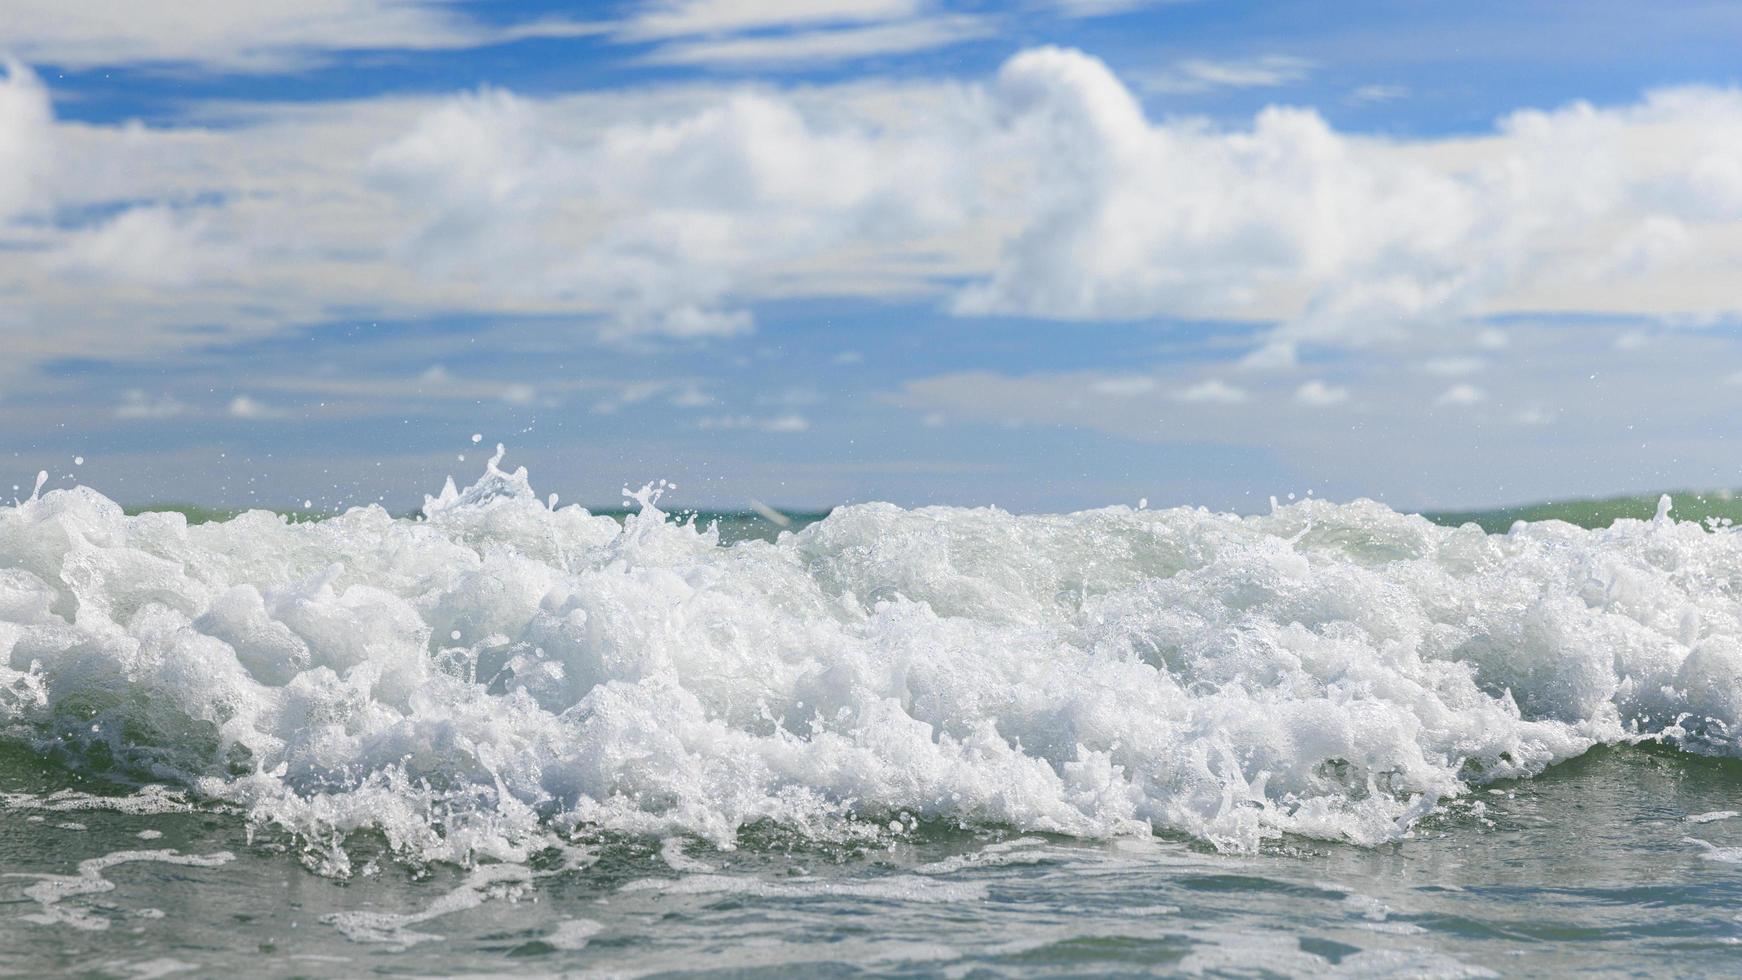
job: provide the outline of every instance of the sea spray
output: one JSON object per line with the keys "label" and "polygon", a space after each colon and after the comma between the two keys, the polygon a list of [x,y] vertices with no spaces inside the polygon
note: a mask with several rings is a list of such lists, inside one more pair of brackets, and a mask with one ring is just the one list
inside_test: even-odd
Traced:
{"label": "sea spray", "polygon": [[666,520],[649,489],[626,523],[540,500],[523,470],[502,471],[500,450],[478,482],[428,498],[419,520],[362,507],[320,523],[293,523],[265,511],[191,527],[177,514],[126,515],[88,487],[46,492],[0,512],[0,735],[99,774],[170,784],[301,835],[331,874],[350,873],[347,837],[367,829],[412,860],[525,860],[531,850],[569,830],[702,838],[728,849],[752,823],[825,839],[902,833],[924,820],[1099,838],[1176,830],[1240,852],[1287,833],[1366,844],[1397,838],[1440,804],[1494,778],[1528,777],[1599,744],[1654,739],[1705,754],[1738,755],[1742,708],[1742,537],[1669,517],[1589,531],[1554,522],[1519,526],[1506,536],[1437,526],[1371,502],[1285,504],[1259,517],[1118,507],[1073,514],[1018,516],[995,509],[846,507],[800,532],[723,547],[711,530]]}

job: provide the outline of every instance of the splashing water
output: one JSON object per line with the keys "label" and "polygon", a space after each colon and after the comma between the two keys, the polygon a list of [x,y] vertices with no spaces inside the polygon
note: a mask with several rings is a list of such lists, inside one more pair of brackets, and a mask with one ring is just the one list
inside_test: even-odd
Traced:
{"label": "splashing water", "polygon": [[477,483],[426,499],[423,520],[396,519],[372,506],[317,523],[292,523],[265,511],[191,528],[177,513],[128,516],[91,488],[50,491],[0,511],[0,731],[88,771],[172,784],[323,844],[323,870],[348,873],[347,835],[369,828],[410,860],[525,860],[532,849],[575,827],[660,838],[693,833],[725,849],[757,823],[826,840],[904,833],[926,821],[1095,837],[1183,832],[1236,852],[1288,833],[1367,844],[1396,838],[1440,804],[1494,778],[1530,776],[1599,744],[1658,739],[1693,753],[1742,755],[1742,537],[1669,516],[1588,531],[1549,521],[1493,536],[1398,514],[1377,503],[1304,501],[1256,517],[1119,507],[1066,515],[1017,516],[995,509],[848,507],[797,533],[721,547],[716,532],[666,520],[650,487],[625,523],[539,500],[522,469],[505,473],[500,448]]}

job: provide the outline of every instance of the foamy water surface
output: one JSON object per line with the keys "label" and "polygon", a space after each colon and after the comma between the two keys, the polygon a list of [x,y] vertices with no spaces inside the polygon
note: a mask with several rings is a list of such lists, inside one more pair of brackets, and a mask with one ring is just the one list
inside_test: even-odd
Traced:
{"label": "foamy water surface", "polygon": [[[0,865],[5,934],[140,932],[138,949],[95,940],[80,969],[199,966],[227,947],[193,926],[220,907],[276,923],[299,893],[298,949],[345,960],[364,947],[407,964],[459,940],[483,970],[511,969],[519,956],[624,971],[841,962],[907,972],[1079,970],[1089,963],[1186,971],[1343,969],[1398,973],[1508,970],[1467,947],[1477,916],[1459,890],[1489,887],[1479,856],[1540,832],[1531,801],[1553,800],[1544,822],[1611,855],[1581,880],[1527,886],[1634,890],[1619,870],[1675,868],[1689,909],[1736,897],[1737,756],[1742,754],[1742,535],[1661,515],[1592,531],[1550,521],[1500,535],[1438,526],[1372,502],[1287,504],[1258,517],[1119,507],[1066,515],[857,504],[797,532],[722,546],[715,531],[666,517],[649,488],[627,523],[548,503],[494,461],[482,480],[431,499],[415,521],[365,507],[320,523],[290,523],[266,511],[194,527],[174,513],[131,516],[90,488],[49,492],[0,511]],[[1742,935],[1742,922],[1677,913],[1692,949],[1715,952]],[[179,918],[148,903],[184,891]],[[172,929],[174,950],[152,945],[152,929]],[[128,875],[157,882],[122,899]]]}

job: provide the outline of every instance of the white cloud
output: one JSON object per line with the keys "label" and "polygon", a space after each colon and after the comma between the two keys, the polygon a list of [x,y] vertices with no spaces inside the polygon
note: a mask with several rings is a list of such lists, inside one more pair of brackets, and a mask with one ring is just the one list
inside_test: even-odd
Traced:
{"label": "white cloud", "polygon": [[[0,237],[33,260],[0,264],[7,322],[40,338],[30,356],[92,349],[137,358],[185,341],[187,326],[217,326],[217,340],[251,337],[352,309],[399,318],[455,311],[567,317],[617,336],[724,337],[752,331],[755,302],[794,296],[878,296],[948,302],[956,312],[1090,320],[1177,317],[1276,322],[1246,366],[1294,369],[1297,351],[1456,335],[1470,348],[1501,349],[1506,334],[1470,322],[1493,313],[1578,312],[1713,319],[1742,310],[1742,90],[1687,88],[1655,93],[1632,105],[1515,112],[1485,136],[1404,140],[1342,135],[1310,109],[1265,109],[1247,125],[1223,129],[1201,120],[1151,120],[1126,85],[1093,57],[1050,47],[1017,54],[986,84],[864,81],[778,90],[748,85],[666,86],[537,99],[491,89],[449,97],[204,108],[172,127],[55,123],[38,79],[20,67],[0,87],[0,163],[0,207]],[[23,209],[116,215],[85,229],[5,219]]]}
{"label": "white cloud", "polygon": [[[1449,382],[1424,388],[1419,349],[1379,347],[1337,360],[1335,386],[1350,388],[1348,400],[1333,408],[1312,408],[1299,402],[1296,385],[1256,388],[1243,404],[1187,403],[1169,399],[1167,392],[1193,383],[1203,366],[1188,357],[1151,366],[1161,388],[1150,395],[1117,400],[1080,397],[1098,375],[1077,371],[1006,374],[989,371],[944,374],[910,380],[891,399],[920,421],[929,415],[946,415],[953,424],[1040,426],[1100,433],[1135,443],[1176,447],[1163,455],[1171,461],[1191,460],[1193,445],[1273,457],[1287,476],[1339,499],[1377,495],[1396,506],[1451,506],[1560,497],[1580,493],[1630,492],[1686,483],[1720,485],[1734,479],[1734,457],[1724,440],[1711,438],[1734,414],[1738,388],[1721,383],[1734,372],[1741,343],[1722,331],[1670,330],[1640,351],[1621,352],[1558,319],[1512,321],[1507,329],[1515,356],[1494,359],[1484,376],[1480,401],[1457,408],[1434,404]],[[1254,488],[1244,506],[1261,506],[1263,482],[1240,477],[1227,499],[1240,506],[1240,490]],[[1471,343],[1465,333],[1422,339],[1448,352]],[[1119,377],[1117,366],[1099,377]],[[1617,471],[1618,457],[1633,463]]]}
{"label": "white cloud", "polygon": [[804,24],[849,23],[894,19],[921,13],[919,0],[833,0],[825,4],[812,0],[651,0],[615,29],[619,36],[630,40],[693,35],[730,33],[767,28],[791,27]]}
{"label": "white cloud", "polygon": [[1279,87],[1304,80],[1316,66],[1309,60],[1287,55],[1271,54],[1248,58],[1223,60],[1185,59],[1164,70],[1150,73],[1138,73],[1133,77],[1141,87],[1152,92],[1167,94],[1191,94],[1221,88]]}
{"label": "white cloud", "polygon": [[1409,89],[1405,86],[1382,84],[1369,84],[1357,88],[1350,93],[1348,101],[1355,104],[1373,104],[1394,101],[1405,98],[1409,95]]}
{"label": "white cloud", "polygon": [[1179,401],[1193,403],[1222,404],[1226,405],[1237,404],[1247,401],[1250,395],[1244,390],[1217,379],[1210,379],[1190,386],[1185,387],[1173,393],[1172,397]]}
{"label": "white cloud", "polygon": [[662,45],[647,57],[648,62],[664,64],[752,66],[763,69],[775,67],[839,61],[885,54],[905,53],[940,47],[987,34],[991,28],[988,22],[973,16],[947,16],[824,30],[763,35],[683,40]]}
{"label": "white cloud", "polygon": [[229,269],[236,255],[211,239],[209,228],[200,215],[158,206],[134,207],[95,227],[74,232],[45,259],[48,268],[82,278],[92,278],[145,286],[186,286]]}
{"label": "white cloud", "polygon": [[468,19],[443,0],[82,0],[73,4],[47,0],[7,0],[5,42],[14,55],[32,61],[74,68],[141,63],[177,63],[231,71],[283,71],[316,63],[329,52],[381,49],[459,49],[539,36],[577,36],[602,31],[604,26],[549,18],[499,28]]}
{"label": "white cloud", "polygon": [[[1284,338],[1359,343],[1491,311],[1599,310],[1651,313],[1733,310],[1742,305],[1717,285],[1742,268],[1742,91],[1685,88],[1651,95],[1638,105],[1602,110],[1578,104],[1554,112],[1522,111],[1503,119],[1492,137],[1411,141],[1341,136],[1312,110],[1266,108],[1247,130],[1222,131],[1197,122],[1152,123],[1126,87],[1101,63],[1077,52],[1044,48],[1021,53],[1004,65],[989,93],[1005,120],[1003,158],[1022,162],[1027,195],[1014,201],[1019,219],[990,278],[959,296],[957,311],[1087,319],[1180,316],[1281,318]],[[1679,257],[1667,268],[1657,256]]]}
{"label": "white cloud", "polygon": [[1347,387],[1330,385],[1320,380],[1314,379],[1303,384],[1296,390],[1295,399],[1304,404],[1317,407],[1339,404],[1348,400],[1351,395]]}
{"label": "white cloud", "polygon": [[1143,7],[1169,2],[1178,2],[1178,0],[1052,0],[1052,4],[1063,14],[1070,17],[1092,17],[1105,16],[1123,13]]}
{"label": "white cloud", "polygon": [[1298,363],[1298,352],[1295,344],[1287,341],[1270,341],[1256,348],[1241,358],[1239,365],[1242,369],[1253,371],[1286,371],[1295,368]]}
{"label": "white cloud", "polygon": [[1467,406],[1476,404],[1485,400],[1487,396],[1483,390],[1475,386],[1465,383],[1450,386],[1435,401],[1435,405],[1446,406]]}
{"label": "white cloud", "polygon": [[234,418],[254,421],[275,419],[287,417],[285,413],[246,395],[238,395],[229,402],[227,409],[229,415]]}
{"label": "white cloud", "polygon": [[567,301],[612,313],[611,333],[699,337],[743,334],[754,326],[749,312],[721,305],[755,281],[834,247],[896,243],[960,222],[960,206],[940,178],[935,142],[877,131],[844,115],[815,122],[788,99],[744,90],[672,118],[631,120],[575,132],[561,113],[502,92],[484,91],[429,110],[407,134],[374,152],[369,169],[377,185],[397,199],[411,233],[401,254],[435,278],[473,275],[484,294],[506,301]]}
{"label": "white cloud", "polygon": [[826,3],[795,0],[655,0],[616,25],[611,33],[616,40],[630,43],[657,42],[643,60],[651,63],[772,69],[931,49],[991,33],[992,21],[977,15],[940,13],[923,0],[842,0]]}
{"label": "white cloud", "polygon": [[0,81],[0,221],[34,206],[51,159],[52,112],[47,90],[37,75],[22,64],[9,60],[0,63],[6,70],[5,78]]}

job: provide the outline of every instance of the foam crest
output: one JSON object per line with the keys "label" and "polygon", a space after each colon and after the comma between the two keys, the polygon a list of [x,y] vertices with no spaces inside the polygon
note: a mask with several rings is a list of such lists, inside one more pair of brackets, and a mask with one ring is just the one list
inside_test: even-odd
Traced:
{"label": "foam crest", "polygon": [[1376,503],[1301,502],[1250,518],[1185,509],[1018,516],[994,509],[846,507],[800,532],[722,547],[714,532],[665,519],[648,487],[627,523],[539,500],[523,470],[502,471],[500,449],[477,484],[428,499],[423,520],[396,519],[374,506],[310,524],[259,512],[192,528],[177,514],[131,516],[90,488],[51,491],[0,511],[0,724],[5,732],[87,769],[177,786],[302,835],[316,867],[348,874],[347,837],[366,828],[416,860],[521,860],[570,827],[734,845],[749,824],[830,839],[907,834],[923,820],[1097,837],[1179,831],[1240,852],[1287,833],[1368,844],[1401,836],[1442,802],[1496,778],[1529,776],[1597,745],[1655,738],[1694,752],[1737,756],[1742,720],[1742,537],[1660,516],[1589,531],[1551,521],[1493,536],[1398,514]]}

